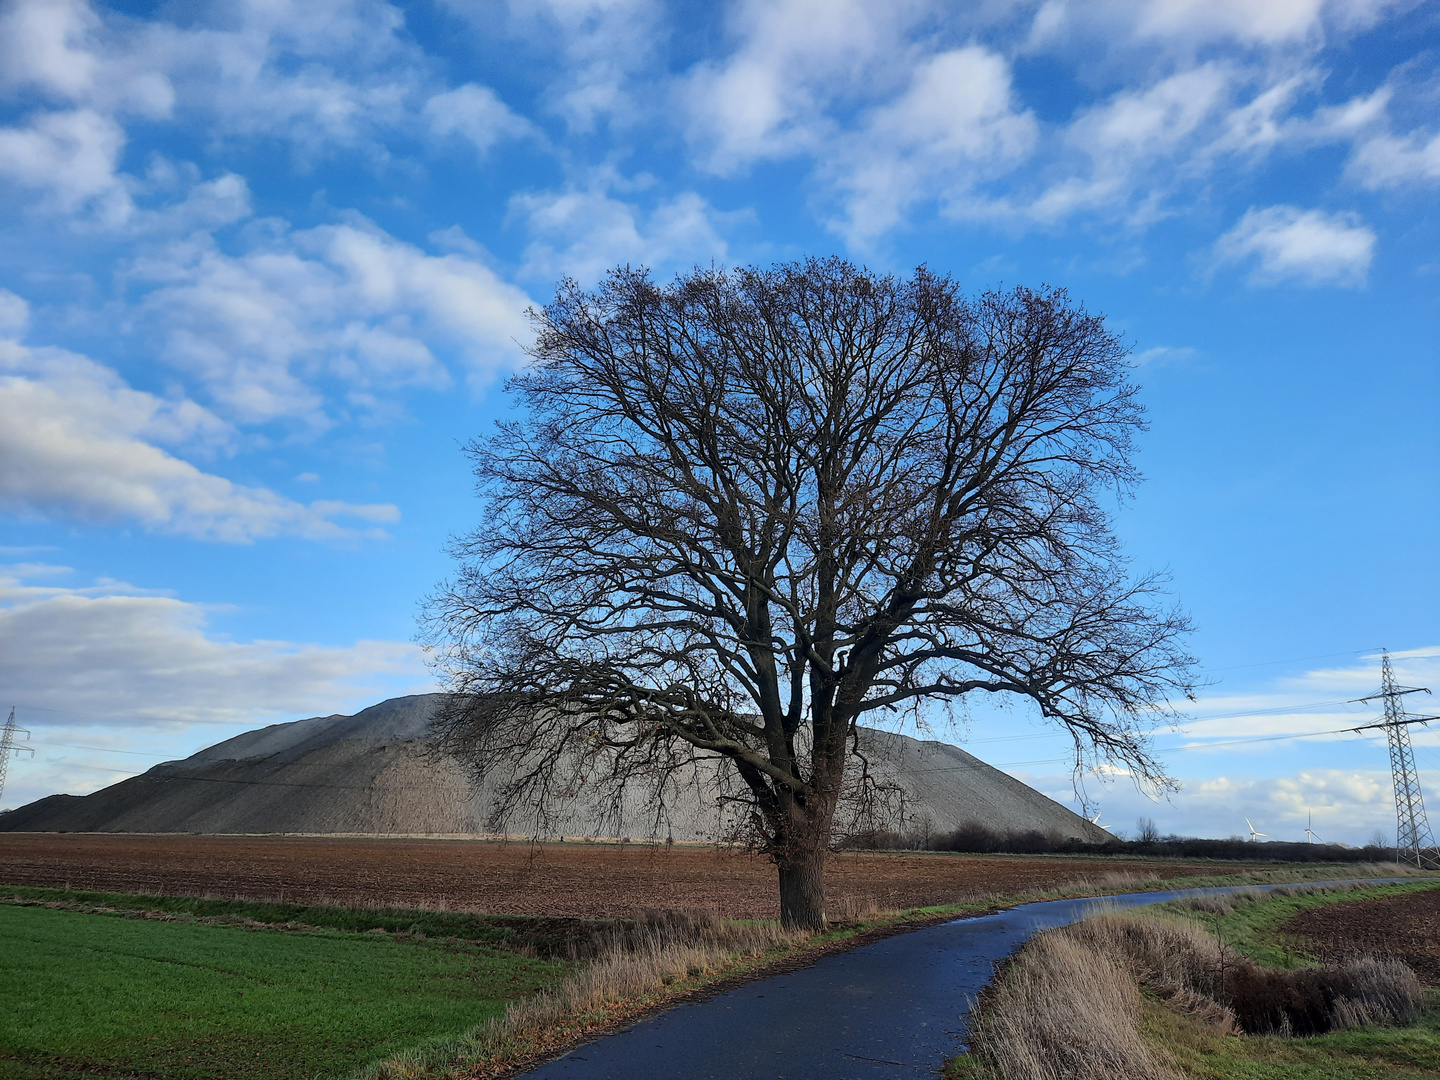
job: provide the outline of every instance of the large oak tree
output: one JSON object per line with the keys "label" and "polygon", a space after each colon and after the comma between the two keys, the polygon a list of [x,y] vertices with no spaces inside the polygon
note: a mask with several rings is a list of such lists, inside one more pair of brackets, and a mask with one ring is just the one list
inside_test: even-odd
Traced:
{"label": "large oak tree", "polygon": [[823,926],[823,871],[840,797],[854,778],[859,726],[884,715],[977,694],[1021,697],[1074,737],[1077,767],[1108,759],[1152,780],[1164,775],[1147,750],[1146,733],[1188,681],[1184,618],[1162,604],[1154,578],[1129,578],[1104,504],[1137,479],[1130,458],[1142,417],[1121,341],[1061,290],[1017,289],[965,298],[952,280],[920,269],[907,279],[876,275],[840,259],[733,270],[701,269],[660,286],[644,270],[615,269],[593,293],[567,280],[536,318],[533,365],[511,381],[522,416],[469,446],[487,508],[482,526],[454,543],[460,569],[429,606],[429,633],[454,696],[439,726],[449,746],[483,769],[502,761],[511,772],[499,809],[574,796],[576,785],[652,783],[663,799],[665,778],[697,759],[720,759],[746,804],[757,841],[778,865],[782,920],[791,927]]}

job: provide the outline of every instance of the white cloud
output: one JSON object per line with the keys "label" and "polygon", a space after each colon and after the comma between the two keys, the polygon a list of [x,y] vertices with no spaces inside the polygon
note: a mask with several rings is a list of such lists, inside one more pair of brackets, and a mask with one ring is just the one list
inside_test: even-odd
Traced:
{"label": "white cloud", "polygon": [[1099,157],[1120,153],[1127,159],[1162,156],[1187,139],[1224,98],[1232,80],[1232,74],[1220,65],[1211,63],[1176,74],[1142,90],[1118,94],[1077,121],[1068,134],[1071,141],[1091,146],[1093,155]]}
{"label": "white cloud", "polygon": [[72,227],[116,235],[162,234],[215,229],[247,217],[251,213],[250,192],[244,177],[229,172],[204,181],[195,165],[177,165],[154,155],[144,178],[122,172],[118,167],[128,137],[113,119],[88,109],[35,114],[23,126],[0,128],[0,179],[37,194],[39,210],[68,217]]}
{"label": "white cloud", "polygon": [[[1394,812],[1385,733],[1352,730],[1381,720],[1380,703],[1355,700],[1377,693],[1381,682],[1379,655],[1357,655],[1353,660],[1291,673],[1251,689],[1205,694],[1198,702],[1181,705],[1192,718],[1177,732],[1162,732],[1155,739],[1159,755],[1182,786],[1168,799],[1154,800],[1136,790],[1126,774],[1097,775],[1087,787],[1087,796],[1103,807],[1107,826],[1131,830],[1136,816],[1154,817],[1162,832],[1204,836],[1243,834],[1246,814],[1273,839],[1302,840],[1307,811],[1313,810],[1316,831],[1326,840],[1363,844],[1377,827],[1393,835]],[[1390,653],[1396,681],[1402,686],[1440,686],[1440,647],[1429,646]],[[1417,726],[1410,731],[1424,789],[1433,791],[1440,777],[1440,731]],[[1042,777],[1033,781],[1058,800],[1069,801],[1068,777]],[[1411,707],[1421,713],[1433,712],[1418,695]]]}
{"label": "white cloud", "polygon": [[390,157],[384,139],[423,123],[443,137],[464,136],[483,151],[499,139],[524,134],[529,128],[485,88],[471,83],[449,92],[438,86],[431,60],[403,35],[404,18],[399,9],[383,0],[231,0],[186,6],[184,21],[138,20],[96,10],[82,0],[15,0],[0,15],[0,95],[38,95],[48,103],[20,126],[0,130],[0,176],[42,193],[41,206],[70,215],[85,205],[109,200],[101,223],[125,223],[132,179],[116,172],[126,140],[124,125],[131,116],[199,127],[213,144],[233,139],[280,139],[307,165],[336,147],[359,148],[377,162]]}
{"label": "white cloud", "polygon": [[1393,10],[1415,5],[1416,0],[1084,0],[1048,0],[1040,4],[1029,26],[1027,49],[1064,48],[1078,39],[1100,40],[1113,53],[1147,46],[1190,55],[1205,46],[1226,43],[1256,50],[1279,51],[1318,48],[1329,38],[1340,39],[1371,26]]}
{"label": "white cloud", "polygon": [[1274,44],[1303,38],[1318,30],[1325,0],[1147,0],[1139,6],[1136,23],[1137,34],[1147,37],[1182,38],[1192,41],[1231,38],[1253,43]]}
{"label": "white cloud", "polygon": [[828,111],[838,103],[876,101],[905,86],[914,56],[904,37],[928,6],[911,0],[875,3],[864,0],[744,0],[735,7],[731,20],[736,49],[720,61],[702,61],[684,78],[679,95],[688,115],[687,135],[699,151],[704,167],[721,174],[736,172],[759,159],[820,151],[837,123]]}
{"label": "white cloud", "polygon": [[730,20],[734,47],[727,55],[697,64],[682,79],[677,92],[686,116],[686,135],[702,167],[719,174],[732,174],[766,159],[805,156],[813,160],[823,193],[840,204],[829,225],[861,249],[904,221],[917,203],[937,201],[945,213],[968,214],[976,185],[1001,176],[1030,157],[1040,138],[1040,127],[1032,113],[1015,100],[1009,63],[1001,53],[976,43],[940,48],[931,33],[915,33],[933,18],[945,22],[942,10],[922,0],[883,4],[863,0],[823,3],[811,0],[738,4]]}
{"label": "white cloud", "polygon": [[245,219],[252,214],[251,195],[246,179],[229,172],[210,180],[201,180],[194,166],[175,167],[159,158],[153,160],[145,181],[130,183],[131,189],[148,195],[173,198],[153,206],[136,208],[127,222],[131,235],[169,235],[199,231],[208,232]]}
{"label": "white cloud", "polygon": [[1432,128],[1419,127],[1397,134],[1391,112],[1396,105],[1424,116],[1433,111],[1435,87],[1406,85],[1405,79],[1392,76],[1392,80],[1372,91],[1336,105],[1319,108],[1310,116],[1291,120],[1282,134],[1296,145],[1350,144],[1352,149],[1345,170],[1346,179],[1368,190],[1378,190],[1440,181],[1440,134]]}
{"label": "white cloud", "polygon": [[29,305],[23,298],[8,290],[0,288],[0,339],[17,339],[22,338],[29,324]]}
{"label": "white cloud", "polygon": [[53,101],[85,105],[106,111],[123,110],[155,118],[168,115],[176,98],[169,80],[145,55],[146,30],[128,25],[109,26],[85,0],[12,0],[0,14],[0,89],[37,91]]}
{"label": "white cloud", "polygon": [[440,138],[459,137],[469,142],[481,158],[503,139],[523,137],[534,133],[534,127],[513,112],[487,87],[469,83],[455,89],[432,96],[424,105],[423,114],[433,134]]}
{"label": "white cloud", "polygon": [[208,25],[193,30],[157,23],[154,53],[181,89],[184,108],[212,116],[219,126],[218,134],[281,136],[312,152],[327,144],[356,145],[379,129],[403,120],[424,78],[425,60],[417,48],[399,37],[405,19],[395,6],[376,0],[251,0],[212,8]]}
{"label": "white cloud", "polygon": [[1364,141],[1357,145],[1346,171],[1364,186],[1371,189],[1389,188],[1411,183],[1434,183],[1440,180],[1440,134],[1413,133],[1407,136],[1397,136],[1387,133]]}
{"label": "white cloud", "polygon": [[1154,346],[1131,356],[1130,363],[1134,368],[1151,367],[1158,367],[1189,362],[1197,356],[1197,350],[1192,347]]}
{"label": "white cloud", "polygon": [[647,212],[636,204],[619,200],[599,188],[516,195],[511,202],[511,214],[522,219],[531,238],[525,250],[522,276],[550,281],[567,274],[588,285],[597,281],[608,269],[623,263],[660,270],[682,269],[698,263],[726,259],[727,246],[719,231],[724,219],[700,195],[689,191],[660,202]]}
{"label": "white cloud", "polygon": [[207,237],[193,237],[135,262],[132,278],[156,286],[141,303],[142,321],[162,335],[164,359],[198,379],[226,414],[248,424],[291,418],[318,430],[333,423],[325,404],[326,383],[337,382],[350,406],[369,412],[382,406],[382,392],[405,386],[446,387],[451,377],[433,347],[447,347],[481,384],[517,362],[528,328],[523,315],[530,298],[482,263],[461,254],[430,255],[357,218],[347,223],[294,231],[277,222],[254,222],[240,254],[227,254]]}
{"label": "white cloud", "polygon": [[1140,224],[1162,215],[1164,199],[1185,181],[1198,179],[1208,171],[1218,153],[1242,149],[1237,141],[1253,144],[1257,128],[1269,114],[1262,102],[1274,103],[1274,96],[1263,92],[1246,105],[1235,106],[1236,93],[1246,77],[1243,71],[1214,62],[1181,71],[1147,86],[1122,90],[1081,112],[1060,134],[1060,165],[1051,167],[1061,176],[1030,202],[1012,200],[1011,212],[1048,223],[1083,212],[1121,213]]}
{"label": "white cloud", "polygon": [[[304,505],[262,488],[241,485],[200,469],[161,446],[188,447],[204,453],[226,445],[233,435],[228,426],[191,400],[162,398],[131,388],[113,371],[82,356],[56,349],[29,348],[12,341],[0,341],[0,508],[13,514],[95,522],[135,522],[152,531],[237,543],[284,534],[320,539],[344,538],[358,534],[333,519],[350,518],[373,524],[397,520],[399,512],[391,505],[355,505],[326,500]],[[0,304],[17,324],[13,294],[2,294]]]}
{"label": "white cloud", "polygon": [[[545,58],[559,60],[560,71],[545,95],[548,109],[564,118],[572,132],[591,132],[603,118],[628,122],[653,109],[654,101],[636,101],[634,80],[645,76],[667,34],[665,5],[657,0],[508,0],[514,28],[543,51]],[[480,33],[494,33],[494,5],[486,0],[445,0],[446,6],[472,21]]]}
{"label": "white cloud", "polygon": [[72,99],[78,97],[92,86],[98,59],[83,46],[84,40],[98,25],[99,20],[85,3],[76,0],[49,2],[11,3],[0,16],[0,84],[9,87],[35,87]]}
{"label": "white cloud", "polygon": [[[339,647],[276,641],[236,642],[210,632],[207,607],[107,580],[85,588],[34,582],[66,573],[65,567],[0,567],[0,676],[23,725],[32,731],[36,758],[12,763],[4,801],[10,807],[59,790],[88,791],[140,771],[162,758],[173,758],[263,722],[356,709],[388,695],[433,689],[419,648],[411,643],[369,640]],[[121,753],[87,753],[85,745]],[[136,750],[154,750],[153,759],[135,755]]]}
{"label": "white cloud", "polygon": [[834,184],[841,190],[847,216],[840,229],[852,242],[862,245],[899,224],[915,201],[938,196],[952,213],[961,212],[975,183],[1001,174],[1030,155],[1038,139],[1038,125],[1032,113],[1016,106],[1008,63],[1000,55],[973,45],[932,56],[917,67],[909,87],[895,100],[872,111],[826,171],[835,170]]}
{"label": "white cloud", "polygon": [[[1381,750],[1374,758],[1380,767],[1367,769],[1313,768],[1274,777],[1235,772],[1182,782],[1181,789],[1166,799],[1152,801],[1137,792],[1124,780],[1087,793],[1102,808],[1104,825],[1114,831],[1125,831],[1134,837],[1136,818],[1153,818],[1162,834],[1210,837],[1248,836],[1246,817],[1272,841],[1304,842],[1308,820],[1321,840],[1357,846],[1368,842],[1376,829],[1386,834],[1393,844],[1395,820],[1392,788]],[[1045,784],[1052,797],[1065,798],[1063,785]]]}
{"label": "white cloud", "polygon": [[[732,48],[694,65],[678,83],[686,133],[698,166],[729,175],[769,158],[806,157],[813,162],[823,198],[840,206],[828,223],[861,250],[914,216],[918,205],[933,201],[945,217],[1002,219],[1023,227],[1095,215],[1146,227],[1212,181],[1220,170],[1253,165],[1278,148],[1313,141],[1296,111],[1326,80],[1315,58],[1328,26],[1353,28],[1373,16],[1317,0],[1284,0],[1274,5],[1180,0],[1123,0],[1073,9],[1061,0],[1039,4],[1027,20],[991,7],[960,12],[920,1],[893,6],[852,0],[839,5],[789,0],[779,3],[740,3],[731,14]],[[1118,88],[1079,108],[1071,120],[1042,124],[1015,92],[1004,40],[1009,33],[1030,34],[1020,51],[1043,48],[1064,53],[1069,63],[1099,42],[1099,53],[1085,78]],[[1202,42],[1244,43],[1217,58],[1196,57]],[[1394,171],[1416,171],[1413,159]]]}
{"label": "white cloud", "polygon": [[[1191,718],[1177,734],[1186,754],[1261,755],[1332,744],[1356,744],[1361,737],[1384,738],[1373,731],[1367,736],[1354,732],[1356,727],[1379,722],[1378,702],[1359,700],[1379,691],[1380,677],[1379,655],[1366,655],[1344,664],[1314,668],[1241,692],[1204,694],[1197,702],[1182,707]],[[1440,647],[1424,647],[1390,653],[1397,683],[1409,686],[1440,686]],[[1440,731],[1413,730],[1417,744],[1440,743]],[[1294,742],[1274,736],[1308,736],[1304,742]],[[1166,735],[1167,746],[1176,736]]]}
{"label": "white cloud", "polygon": [[1249,280],[1260,285],[1294,280],[1309,285],[1363,286],[1372,260],[1377,237],[1371,229],[1361,223],[1357,215],[1346,213],[1327,214],[1321,211],[1281,205],[1261,209],[1251,208],[1236,226],[1216,241],[1215,254],[1219,263],[1257,262]]}
{"label": "white cloud", "polygon": [[70,215],[89,208],[103,222],[119,224],[129,217],[131,210],[129,195],[117,173],[117,164],[127,136],[114,120],[87,108],[69,111],[34,114],[23,126],[0,128],[0,178],[40,193],[43,205],[56,212]]}
{"label": "white cloud", "polygon": [[332,709],[339,699],[353,700],[364,690],[352,685],[380,674],[397,673],[422,681],[425,672],[419,647],[407,642],[361,642],[346,649],[271,641],[238,643],[206,634],[209,615],[204,606],[106,581],[87,589],[29,584],[0,569],[0,676],[15,698],[48,708],[63,709],[77,717],[93,716],[113,721],[133,715],[145,718],[141,723],[234,723],[277,714]]}

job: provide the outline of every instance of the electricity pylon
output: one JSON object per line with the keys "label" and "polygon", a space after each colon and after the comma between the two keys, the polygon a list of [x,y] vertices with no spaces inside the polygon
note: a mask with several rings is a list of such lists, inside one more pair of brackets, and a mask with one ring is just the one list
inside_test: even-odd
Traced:
{"label": "electricity pylon", "polygon": [[0,735],[0,798],[2,798],[11,754],[29,753],[33,757],[33,748],[15,745],[15,736],[18,731],[28,738],[30,734],[28,730],[17,727],[15,720],[15,710],[13,706],[7,721]]}
{"label": "electricity pylon", "polygon": [[1422,869],[1440,869],[1440,856],[1425,811],[1409,733],[1411,724],[1424,724],[1434,717],[1406,714],[1401,698],[1411,693],[1430,692],[1428,688],[1403,688],[1396,685],[1387,651],[1382,654],[1382,683],[1380,693],[1357,700],[1370,701],[1378,698],[1383,701],[1384,718],[1380,723],[1366,726],[1372,728],[1382,728],[1387,732],[1397,817],[1397,861],[1409,862]]}

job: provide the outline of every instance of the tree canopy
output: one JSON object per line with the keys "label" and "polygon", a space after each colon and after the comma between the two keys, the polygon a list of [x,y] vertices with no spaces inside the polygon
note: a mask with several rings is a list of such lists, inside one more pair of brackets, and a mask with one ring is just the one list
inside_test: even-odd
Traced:
{"label": "tree canopy", "polygon": [[486,510],[482,526],[453,543],[459,573],[431,599],[427,630],[456,701],[440,726],[447,743],[480,765],[503,759],[518,765],[506,805],[566,796],[579,783],[656,783],[695,758],[717,758],[732,770],[760,843],[780,865],[782,917],[793,926],[823,924],[821,870],[861,724],[977,694],[1021,697],[1074,737],[1077,767],[1106,759],[1150,780],[1164,780],[1145,737],[1170,700],[1190,690],[1185,617],[1166,605],[1155,577],[1129,577],[1105,502],[1134,483],[1133,439],[1144,424],[1123,343],[1062,290],[1018,288],[966,298],[952,280],[922,268],[906,279],[877,275],[837,258],[764,268],[698,269],[661,286],[643,270],[615,269],[594,292],[566,280],[536,320],[533,365],[510,381],[521,416],[469,445]]}

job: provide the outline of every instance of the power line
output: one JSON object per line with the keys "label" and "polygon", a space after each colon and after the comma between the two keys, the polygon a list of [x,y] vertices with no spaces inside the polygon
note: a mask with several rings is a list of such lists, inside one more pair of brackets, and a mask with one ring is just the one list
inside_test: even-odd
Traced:
{"label": "power line", "polygon": [[[232,720],[192,718],[173,716],[135,715],[99,715],[82,711],[49,707],[19,703],[28,712],[42,712],[86,722],[139,723],[222,726],[243,724],[253,722],[254,717],[238,717]],[[286,723],[292,721],[278,720],[274,723]],[[314,717],[302,717],[298,719],[306,719]]]}
{"label": "power line", "polygon": [[1242,718],[1254,716],[1274,715],[1314,708],[1320,708],[1353,703],[1355,699],[1343,699],[1337,700],[1246,710],[1229,714],[1220,714],[1196,718],[1187,722],[1191,724],[1211,722],[1216,720]]}
{"label": "power line", "polygon": [[1337,734],[1353,733],[1359,729],[1352,727],[1345,728],[1235,739],[1209,742],[1169,748],[1160,748],[1157,752],[1163,753],[1210,749],[1215,747],[1290,740]]}
{"label": "power line", "polygon": [[1358,649],[1296,658],[1232,665],[1220,668],[1206,668],[1201,670],[1207,672],[1216,672],[1245,669],[1266,666],[1274,666],[1287,663],[1296,663],[1316,659],[1325,659],[1340,656],[1353,656],[1376,651],[1371,649]]}
{"label": "power line", "polygon": [[68,744],[45,739],[35,740],[38,745],[121,754],[136,756],[143,756],[159,760],[173,760],[165,755],[106,747],[100,747],[76,744]]}

